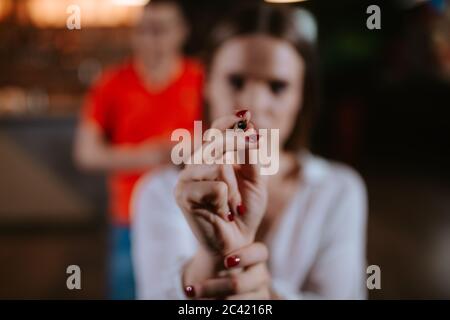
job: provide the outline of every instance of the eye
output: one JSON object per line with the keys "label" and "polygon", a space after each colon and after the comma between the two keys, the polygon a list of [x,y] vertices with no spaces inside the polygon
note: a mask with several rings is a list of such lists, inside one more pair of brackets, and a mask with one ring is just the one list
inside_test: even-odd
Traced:
{"label": "eye", "polygon": [[284,81],[280,80],[273,80],[269,82],[269,84],[271,91],[275,94],[279,94],[283,92],[288,86],[288,83]]}
{"label": "eye", "polygon": [[244,77],[240,75],[236,74],[229,76],[229,83],[232,87],[234,90],[239,91],[243,89],[245,82]]}

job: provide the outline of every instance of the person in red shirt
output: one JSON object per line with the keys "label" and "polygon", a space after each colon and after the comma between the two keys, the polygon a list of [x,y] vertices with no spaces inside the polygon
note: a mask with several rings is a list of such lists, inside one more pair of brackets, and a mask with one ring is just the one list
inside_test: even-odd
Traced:
{"label": "person in red shirt", "polygon": [[130,199],[134,186],[142,174],[171,163],[170,156],[171,148],[170,133],[177,128],[193,129],[193,121],[201,118],[200,112],[202,99],[203,70],[199,63],[182,55],[182,47],[188,30],[180,8],[175,1],[163,1],[153,0],[146,6],[133,34],[133,57],[104,73],[90,91],[83,107],[75,141],[75,162],[84,169],[108,171],[109,206],[112,217],[111,247],[109,269],[110,298],[127,299],[134,298],[134,283],[130,253]]}

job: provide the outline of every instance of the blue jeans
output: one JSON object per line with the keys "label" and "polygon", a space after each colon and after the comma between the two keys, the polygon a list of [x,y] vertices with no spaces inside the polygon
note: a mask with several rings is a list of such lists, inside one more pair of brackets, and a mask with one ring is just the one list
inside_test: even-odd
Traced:
{"label": "blue jeans", "polygon": [[130,300],[135,299],[135,286],[131,254],[131,249],[130,228],[126,226],[118,226],[112,225],[110,229],[110,233],[108,273],[108,298],[115,300]]}

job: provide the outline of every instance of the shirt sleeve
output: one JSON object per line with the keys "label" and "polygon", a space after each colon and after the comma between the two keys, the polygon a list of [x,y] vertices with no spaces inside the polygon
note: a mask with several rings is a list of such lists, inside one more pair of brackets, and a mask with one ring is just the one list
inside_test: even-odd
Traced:
{"label": "shirt sleeve", "polygon": [[85,98],[81,115],[82,121],[94,122],[98,126],[106,133],[109,131],[112,126],[111,122],[113,110],[113,101],[112,97],[115,95],[113,85],[112,76],[109,71],[97,81],[89,91]]}
{"label": "shirt sleeve", "polygon": [[322,229],[319,248],[314,262],[301,289],[290,283],[286,283],[281,280],[273,280],[273,289],[282,299],[365,299],[367,295],[365,275],[366,259],[365,255],[366,239],[367,199],[365,186],[361,178],[351,170],[341,177],[342,184],[330,204]]}
{"label": "shirt sleeve", "polygon": [[180,210],[175,204],[175,200],[171,198],[173,193],[173,188],[158,182],[158,178],[154,179],[146,177],[136,188],[132,202],[132,253],[138,299],[152,299],[179,300],[186,299],[182,284],[182,270],[187,261],[191,259],[195,253],[196,247],[195,239]]}

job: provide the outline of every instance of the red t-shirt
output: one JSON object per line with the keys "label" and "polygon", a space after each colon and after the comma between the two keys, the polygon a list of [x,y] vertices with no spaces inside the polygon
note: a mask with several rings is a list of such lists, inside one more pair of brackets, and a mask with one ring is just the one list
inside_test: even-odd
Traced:
{"label": "red t-shirt", "polygon": [[[90,91],[83,108],[83,121],[93,121],[100,127],[111,144],[132,146],[137,145],[152,138],[167,138],[170,142],[170,135],[172,131],[178,128],[193,130],[193,122],[201,118],[200,114],[202,99],[203,72],[200,64],[190,59],[184,59],[182,65],[182,72],[164,89],[157,92],[150,92],[143,84],[131,62],[127,62],[113,69],[106,71]],[[129,224],[129,204],[134,185],[144,172],[137,171],[133,172],[112,172],[108,178],[109,198],[109,206],[115,224]]]}

